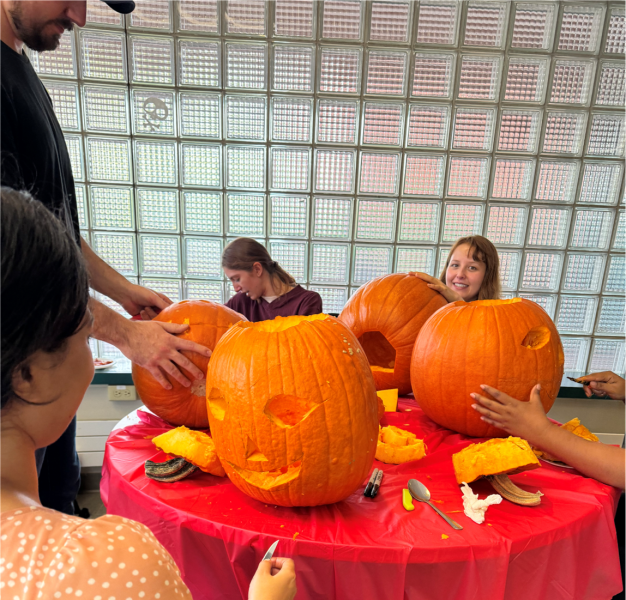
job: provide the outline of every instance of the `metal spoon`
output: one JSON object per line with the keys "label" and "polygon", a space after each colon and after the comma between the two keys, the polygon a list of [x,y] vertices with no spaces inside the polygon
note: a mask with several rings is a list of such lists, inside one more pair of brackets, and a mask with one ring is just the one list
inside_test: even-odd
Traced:
{"label": "metal spoon", "polygon": [[452,527],[456,530],[461,530],[464,528],[440,510],[429,501],[431,497],[430,493],[424,484],[415,479],[411,479],[408,483],[408,488],[411,495],[416,501],[424,502],[430,506]]}

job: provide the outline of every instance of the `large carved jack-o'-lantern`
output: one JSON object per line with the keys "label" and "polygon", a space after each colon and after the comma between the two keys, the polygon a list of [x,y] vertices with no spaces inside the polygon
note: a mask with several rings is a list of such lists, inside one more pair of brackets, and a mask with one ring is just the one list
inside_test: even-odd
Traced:
{"label": "large carved jack-o'-lantern", "polygon": [[241,322],[233,326],[221,339],[213,353],[207,374],[207,403],[210,425],[217,452],[229,478],[241,491],[262,502],[285,506],[312,506],[337,502],[347,497],[362,484],[374,460],[378,435],[378,400],[367,360],[353,334],[337,320],[322,314],[309,317],[296,316],[254,323]]}

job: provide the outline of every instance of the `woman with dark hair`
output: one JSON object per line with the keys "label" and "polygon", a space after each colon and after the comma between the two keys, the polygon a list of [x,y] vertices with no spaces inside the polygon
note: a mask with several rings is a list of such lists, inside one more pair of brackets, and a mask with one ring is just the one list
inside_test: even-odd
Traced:
{"label": "woman with dark hair", "polygon": [[[64,227],[42,204],[24,193],[1,188],[1,327],[2,345],[0,515],[2,581],[0,589],[7,587],[12,598],[26,599],[67,597],[140,598],[192,598],[172,558],[144,525],[111,515],[88,521],[43,507],[39,498],[35,450],[50,445],[59,438],[73,418],[93,375],[93,361],[88,342],[93,319],[88,307],[88,275],[78,246]],[[249,600],[291,600],[296,592],[294,565],[290,559],[278,558],[262,562],[251,584]]]}
{"label": "woman with dark hair", "polygon": [[298,285],[293,277],[271,258],[270,254],[263,245],[251,238],[238,238],[227,245],[222,255],[222,268],[232,283],[236,293],[225,305],[242,314],[250,321],[260,321],[273,319],[278,316],[309,315],[322,313],[322,299],[318,293],[305,289]]}

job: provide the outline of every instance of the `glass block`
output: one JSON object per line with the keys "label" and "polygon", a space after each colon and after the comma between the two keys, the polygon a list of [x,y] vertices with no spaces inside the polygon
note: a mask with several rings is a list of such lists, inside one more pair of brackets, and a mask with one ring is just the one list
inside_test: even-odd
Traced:
{"label": "glass block", "polygon": [[142,275],[163,276],[180,276],[180,260],[179,241],[177,237],[171,236],[161,236],[143,235],[139,234],[139,250],[141,269]]}
{"label": "glass block", "polygon": [[121,27],[123,24],[123,16],[117,12],[113,11],[106,5],[98,0],[87,0],[87,12],[86,17],[87,25],[96,24],[101,24]]}
{"label": "glass block", "polygon": [[171,18],[170,4],[169,0],[151,0],[149,4],[140,2],[136,4],[136,7],[130,15],[130,26],[136,28],[141,28],[158,29],[171,31],[172,27]]}
{"label": "glass block", "polygon": [[62,129],[77,131],[80,130],[80,121],[78,103],[78,85],[70,83],[63,83],[52,81],[43,81],[52,101],[55,114]]}
{"label": "glass block", "polygon": [[551,93],[550,94],[550,102],[568,104],[587,105],[589,101],[595,70],[595,65],[594,61],[588,60],[578,60],[556,59],[553,72]]}
{"label": "glass block", "polygon": [[354,252],[354,260],[353,283],[358,284],[362,284],[381,276],[389,274],[391,271],[392,247],[370,246],[356,246]]}
{"label": "glass block", "polygon": [[226,146],[227,187],[233,187],[265,190],[265,147],[239,146]]}
{"label": "glass block", "polygon": [[460,98],[466,99],[497,100],[500,80],[500,71],[501,61],[500,57],[473,56],[463,55],[462,57],[458,96]]}
{"label": "glass block", "polygon": [[320,82],[319,92],[359,94],[360,90],[361,49],[334,48],[322,47],[321,52]]}
{"label": "glass block", "polygon": [[153,135],[162,135],[173,136],[175,132],[174,92],[151,90],[145,90],[137,88],[132,88],[131,92],[132,96],[133,130],[134,134]]}
{"label": "glass block", "polygon": [[612,230],[613,216],[613,211],[602,209],[576,209],[575,211],[573,231],[570,246],[574,248],[581,248],[593,250],[603,250],[608,249]]}
{"label": "glass block", "polygon": [[608,275],[605,282],[604,291],[608,293],[620,293],[623,295],[626,290],[625,283],[625,272],[626,264],[624,255],[611,255],[609,261]]}
{"label": "glass block", "polygon": [[313,104],[313,99],[309,98],[291,98],[271,97],[271,141],[309,143],[311,139]]}
{"label": "glass block", "polygon": [[456,0],[444,2],[433,0],[425,0],[419,2],[419,13],[416,42],[421,44],[456,45],[457,23],[460,6]]}
{"label": "glass block", "polygon": [[134,211],[132,195],[132,190],[128,188],[115,188],[96,186],[91,186],[89,191],[91,210],[92,225],[94,228],[113,229],[134,229]]}
{"label": "glass block", "polygon": [[368,53],[368,63],[366,77],[365,93],[372,94],[403,96],[405,93],[408,59],[408,52],[392,52],[386,51],[370,50]]}
{"label": "glass block", "polygon": [[544,99],[548,76],[549,58],[545,57],[531,57],[533,58],[509,57],[504,100],[508,101],[541,103]]}
{"label": "glass block", "polygon": [[452,93],[454,72],[454,63],[455,55],[451,53],[442,54],[426,53],[419,52],[415,54],[414,61],[413,86],[411,95],[417,97],[427,97],[450,98]]}
{"label": "glass block", "polygon": [[562,290],[568,292],[577,292],[590,293],[599,292],[602,282],[602,277],[604,273],[604,255],[578,254],[568,254],[565,269],[565,278],[562,286]]}
{"label": "glass block", "polygon": [[100,258],[117,271],[124,275],[137,275],[136,250],[136,238],[135,234],[127,233],[109,233],[93,232],[92,238],[93,242],[93,248]]}
{"label": "glass block", "polygon": [[624,211],[619,211],[618,222],[615,233],[612,250],[624,250],[626,247],[626,216]]}
{"label": "glass block", "polygon": [[600,372],[609,370],[622,375],[624,374],[624,364],[625,346],[624,341],[612,340],[594,339],[588,372]]}
{"label": "glass block", "polygon": [[560,50],[583,52],[596,52],[601,40],[605,6],[601,4],[593,6],[588,4],[586,5],[566,5],[563,10],[558,48]]}
{"label": "glass block", "polygon": [[181,135],[185,136],[217,139],[221,137],[221,99],[219,95],[215,94],[207,94],[182,92],[180,95],[180,115]]}
{"label": "glass block", "polygon": [[130,36],[131,58],[131,80],[135,83],[151,83],[169,85],[174,85],[174,40],[161,37]]}
{"label": "glass block", "polygon": [[445,156],[410,154],[405,154],[405,161],[403,195],[409,195],[432,196],[441,197],[443,193],[443,187],[445,176]]}
{"label": "glass block", "polygon": [[128,373],[131,369],[132,365],[131,361],[127,359],[119,349],[112,345],[102,341],[98,341],[99,353],[98,351],[99,357],[104,359],[117,360],[116,369],[125,367]]}
{"label": "glass block", "polygon": [[88,229],[88,214],[86,202],[86,191],[84,185],[75,184],[75,193],[79,225],[80,229]]}
{"label": "glass block", "polygon": [[525,261],[523,270],[522,285],[524,289],[549,291],[558,292],[563,257],[561,254],[544,252],[527,252],[525,255]]}
{"label": "glass block", "polygon": [[578,195],[578,202],[587,202],[595,204],[616,204],[619,192],[620,184],[622,180],[622,175],[623,167],[622,163],[598,162],[585,162],[583,165],[583,177]]}
{"label": "glass block", "polygon": [[91,181],[98,181],[128,183],[132,182],[130,162],[130,140],[126,139],[119,139],[86,137],[87,168],[88,176]]}
{"label": "glass block", "polygon": [[[125,35],[121,33],[108,33],[85,30],[81,30],[79,34],[80,44],[80,61],[82,77],[86,79],[100,79],[125,82],[127,78],[126,71],[126,62]],[[67,73],[66,76],[75,76],[75,73]]]}
{"label": "glass block", "polygon": [[270,150],[270,165],[271,173],[270,185],[272,190],[293,191],[309,191],[310,151],[308,148],[288,148],[272,147]]}
{"label": "glass block", "polygon": [[226,44],[226,60],[227,64],[226,75],[226,87],[235,88],[257,89],[262,90],[266,89],[267,65],[267,45],[261,44],[227,43]]}
{"label": "glass block", "polygon": [[465,30],[464,45],[469,46],[492,47],[502,47],[505,33],[508,13],[508,7],[506,2],[481,2],[469,1],[465,21]]}
{"label": "glass block", "polygon": [[188,237],[184,239],[184,273],[186,277],[197,277],[222,278],[221,260],[222,248],[222,242],[218,239]]}
{"label": "glass block", "polygon": [[266,137],[266,124],[267,102],[266,97],[260,97],[244,95],[230,96],[225,96],[225,139],[259,141],[265,141]]}
{"label": "glass block", "polygon": [[626,35],[626,11],[621,7],[612,7],[611,10],[606,40],[605,52],[609,54],[616,54],[614,53],[624,54]]}
{"label": "glass block", "polygon": [[139,183],[172,185],[176,185],[178,172],[176,154],[176,144],[173,142],[150,142],[137,140],[135,143],[135,166],[137,181]]}
{"label": "glass block", "polygon": [[173,302],[177,302],[181,300],[181,281],[173,279],[156,279],[141,277],[140,284],[153,290],[165,295]]}
{"label": "glass block", "polygon": [[312,92],[313,90],[315,48],[311,46],[301,46],[292,44],[284,45],[275,44],[273,48],[273,78],[272,89],[276,91],[295,91]]}
{"label": "glass block", "polygon": [[363,133],[362,144],[397,146],[401,145],[403,129],[403,116],[404,108],[403,104],[365,102],[363,121]]}
{"label": "glass block", "polygon": [[544,134],[542,152],[549,153],[579,155],[581,151],[584,135],[586,123],[586,113],[572,113],[547,111],[546,116],[546,124]]}
{"label": "glass block", "polygon": [[521,256],[521,251],[499,251],[500,275],[502,290],[507,291],[512,291],[516,290],[517,286],[522,255]]}
{"label": "glass block", "polygon": [[347,288],[341,288],[321,286],[309,286],[309,289],[318,293],[322,298],[323,311],[327,314],[339,314],[343,309],[347,300]]}
{"label": "glass block", "polygon": [[493,205],[489,207],[489,213],[486,237],[495,245],[506,245],[519,246],[523,245],[526,231],[526,225],[528,213],[528,208],[521,206],[509,206]]}
{"label": "glass block", "polygon": [[237,194],[227,194],[228,210],[228,233],[232,235],[254,236],[256,235],[263,236],[265,229],[265,197],[261,195]]}
{"label": "glass block", "polygon": [[464,204],[446,203],[444,210],[442,234],[441,240],[443,243],[448,242],[454,242],[461,237],[476,235],[480,235],[482,231],[484,212],[484,205],[480,204]]}
{"label": "glass block", "polygon": [[220,193],[215,193],[195,191],[183,191],[184,228],[186,232],[194,232],[212,234],[222,234],[222,197]]}
{"label": "glass block", "polygon": [[531,246],[564,247],[567,241],[567,237],[570,213],[570,209],[562,208],[547,208],[534,206],[532,212],[530,230],[527,244]]}
{"label": "glass block", "polygon": [[612,106],[623,107],[626,101],[625,92],[625,67],[623,62],[613,61],[601,62],[598,87],[595,101],[596,105],[603,106]]}
{"label": "glass block", "polygon": [[75,180],[84,180],[83,156],[82,143],[81,137],[77,135],[69,135],[67,134],[64,136],[67,149],[70,159],[73,176]]}
{"label": "glass block", "polygon": [[429,106],[417,104],[409,104],[409,120],[407,130],[406,146],[423,147],[445,149],[447,145],[447,139],[450,120],[450,106]]}
{"label": "glass block", "polygon": [[597,308],[598,299],[594,297],[568,296],[561,296],[560,302],[557,312],[555,323],[559,332],[560,333],[589,334],[592,332]]}
{"label": "glass block", "polygon": [[450,166],[447,195],[454,196],[472,198],[484,198],[487,192],[489,165],[489,159],[485,157],[468,157],[452,156],[450,159]]}
{"label": "glass block", "polygon": [[219,21],[218,0],[179,0],[179,29],[185,31],[192,31],[208,33],[219,33]]}
{"label": "glass block", "polygon": [[282,37],[289,37],[312,38],[314,33],[314,10],[316,7],[314,0],[275,0],[275,5],[274,28],[275,36]]}
{"label": "glass block", "polygon": [[524,294],[522,293],[518,296],[534,302],[546,311],[551,318],[554,319],[555,310],[557,297],[552,295]]}
{"label": "glass block", "polygon": [[74,34],[66,30],[60,37],[58,47],[53,51],[38,52],[34,51],[30,51],[30,61],[35,71],[41,76],[53,76],[77,78]]}
{"label": "glass block", "polygon": [[537,110],[525,110],[503,109],[501,113],[499,134],[497,147],[499,151],[512,152],[537,153],[541,121],[541,111]]}
{"label": "glass block", "polygon": [[439,226],[439,203],[427,203],[407,202],[401,202],[398,240],[402,242],[436,243],[438,238]]}
{"label": "glass block", "polygon": [[605,297],[602,300],[598,322],[596,326],[595,334],[612,335],[624,335],[625,321],[625,302],[624,298],[615,298]]}
{"label": "glass block", "polygon": [[619,113],[613,114],[601,113],[603,114],[593,114],[592,119],[587,148],[587,154],[597,156],[623,157],[624,151],[624,115]]}
{"label": "glass block", "polygon": [[575,162],[555,161],[545,161],[541,160],[539,167],[539,173],[535,193],[535,198],[539,200],[565,203],[569,203],[573,202],[578,179],[579,163]]}
{"label": "glass block", "polygon": [[231,34],[266,35],[266,27],[265,0],[227,0],[226,9],[226,25],[227,33]]}
{"label": "glass block", "polygon": [[308,197],[280,196],[272,195],[270,201],[270,235],[284,237],[306,237],[308,228],[307,226],[308,218]]}
{"label": "glass block", "polygon": [[590,340],[589,338],[578,338],[562,337],[561,340],[563,345],[564,357],[564,370],[567,372],[585,372],[585,369],[589,352]]}
{"label": "glass block", "polygon": [[294,242],[270,241],[269,246],[269,250],[273,260],[279,263],[288,273],[292,275],[297,282],[301,283],[306,281],[307,275],[307,242]]}
{"label": "glass block", "polygon": [[85,126],[85,130],[109,133],[128,133],[128,108],[126,90],[122,88],[83,86],[83,106]]}
{"label": "glass block", "polygon": [[356,143],[356,132],[358,119],[359,105],[357,101],[346,100],[346,101],[327,100],[321,99],[318,105],[318,117],[317,142],[326,143],[348,144],[352,145]]}
{"label": "glass block", "polygon": [[554,25],[558,7],[555,3],[517,3],[511,43],[511,48],[518,48],[544,50],[550,51],[552,45],[552,40],[554,32]]}
{"label": "glass block", "polygon": [[418,272],[423,272],[432,275],[434,271],[433,272],[435,254],[434,248],[398,248],[396,255],[396,263],[395,272],[399,273]]}
{"label": "glass block", "polygon": [[318,197],[314,199],[314,209],[313,213],[314,221],[314,227],[313,236],[317,238],[324,238],[345,239],[350,237],[351,231],[352,200],[345,198],[320,198]]}
{"label": "glass block", "polygon": [[410,2],[404,1],[387,2],[381,1],[374,1],[371,8],[370,29],[369,39],[373,41],[385,41],[403,43],[409,42],[409,35],[411,7]]}
{"label": "glass block", "polygon": [[320,191],[352,193],[354,187],[354,169],[355,151],[327,150],[317,149],[316,154],[315,179],[315,190]]}
{"label": "glass block", "polygon": [[492,146],[494,130],[494,124],[496,113],[496,108],[475,108],[457,107],[455,114],[454,120],[452,144],[452,149],[462,149],[490,151]]}
{"label": "glass block", "polygon": [[370,240],[393,241],[393,237],[395,218],[395,201],[359,200],[357,210],[356,238],[362,240]]}
{"label": "glass block", "polygon": [[178,230],[178,206],[179,204],[177,191],[171,190],[139,189],[137,193],[138,216],[139,228],[143,230],[157,230],[174,232]]}
{"label": "glass block", "polygon": [[199,299],[208,300],[217,303],[222,304],[224,300],[223,286],[222,282],[208,281],[197,281],[191,280],[185,282],[185,299]]}
{"label": "glass block", "polygon": [[350,247],[346,245],[314,243],[312,245],[311,280],[316,282],[325,283],[345,284],[348,280],[349,258],[348,252]]}
{"label": "glass block", "polygon": [[494,173],[491,195],[492,198],[506,200],[529,201],[532,187],[534,170],[534,161],[530,160],[514,159],[496,158],[495,162]]}
{"label": "glass block", "polygon": [[435,276],[439,277],[445,272],[447,259],[451,248],[449,247],[439,248],[438,265]]}
{"label": "glass block", "polygon": [[178,66],[179,70],[179,84],[184,85],[206,87],[216,87],[220,86],[220,77],[221,73],[220,62],[221,47],[219,42],[206,42],[183,40],[179,40]]}
{"label": "glass block", "polygon": [[362,37],[362,12],[366,7],[360,0],[324,0],[322,23],[322,38],[329,39],[360,40]]}
{"label": "glass block", "polygon": [[400,169],[400,154],[394,154],[361,152],[361,163],[359,189],[359,193],[382,194],[398,195]]}

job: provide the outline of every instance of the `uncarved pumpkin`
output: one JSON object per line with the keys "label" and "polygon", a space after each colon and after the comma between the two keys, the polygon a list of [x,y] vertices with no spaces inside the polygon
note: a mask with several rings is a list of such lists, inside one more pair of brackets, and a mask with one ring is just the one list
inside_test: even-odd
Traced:
{"label": "uncarved pumpkin", "polygon": [[344,499],[361,486],[373,463],[378,435],[379,404],[368,363],[353,333],[336,319],[321,314],[307,317],[295,316],[254,323],[242,322],[235,325],[222,337],[214,351],[208,368],[207,402],[211,432],[219,456],[229,478],[241,491],[267,504],[286,506],[311,506],[332,503]]}
{"label": "uncarved pumpkin", "polygon": [[541,383],[541,401],[547,413],[558,394],[563,373],[564,357],[559,334],[551,319],[539,305],[528,300],[516,298],[509,300],[486,300],[467,303],[462,301],[450,304],[433,315],[420,331],[414,347],[411,365],[411,383],[416,400],[427,416],[444,427],[467,435],[479,437],[501,437],[507,435],[504,431],[485,423],[471,406],[475,402],[470,393],[484,394],[480,384],[487,384],[519,400],[528,401],[534,384]]}
{"label": "uncarved pumpkin", "polygon": [[[193,379],[187,371],[181,370],[191,380],[191,387],[186,387],[168,377],[172,386],[171,390],[164,389],[148,370],[133,363],[132,368],[133,381],[140,398],[149,409],[165,420],[175,425],[184,425],[195,428],[205,428],[209,425],[206,409],[206,379],[199,380]],[[213,350],[220,338],[231,325],[245,319],[242,315],[222,305],[204,300],[184,300],[167,307],[155,317],[155,321],[184,324],[189,324],[189,329],[177,337],[191,340]],[[184,351],[183,354],[205,374],[210,358],[197,353]]]}
{"label": "uncarved pumpkin", "polygon": [[399,273],[376,278],[363,286],[349,299],[338,319],[349,327],[358,339],[365,352],[371,367],[377,390],[397,388],[400,395],[411,392],[410,375],[410,365],[412,349],[420,329],[432,314],[447,304],[442,295],[428,287],[426,283],[414,275]]}

